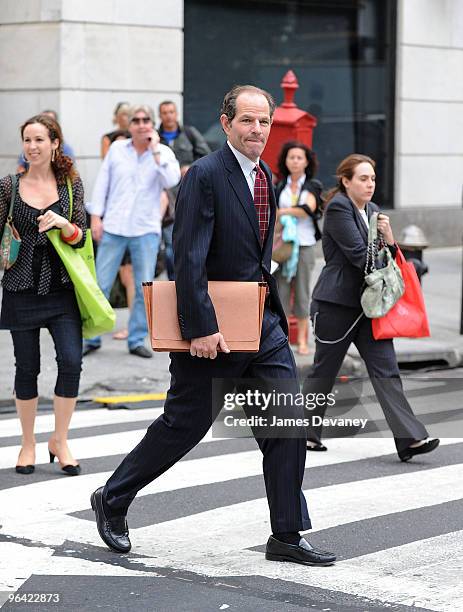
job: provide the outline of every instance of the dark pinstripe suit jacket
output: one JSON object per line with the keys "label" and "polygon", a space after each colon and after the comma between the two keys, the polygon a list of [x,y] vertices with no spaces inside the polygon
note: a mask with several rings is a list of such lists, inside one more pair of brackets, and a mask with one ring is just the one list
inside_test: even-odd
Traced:
{"label": "dark pinstripe suit jacket", "polygon": [[[360,307],[361,289],[363,285],[368,239],[368,230],[356,206],[345,194],[338,193],[328,204],[325,212],[322,239],[323,250],[325,261],[325,265],[315,286],[312,293],[313,299],[325,301],[352,307]],[[379,212],[379,207],[371,201],[367,206],[367,214],[369,219],[373,212]]]}
{"label": "dark pinstripe suit jacket", "polygon": [[202,158],[193,164],[184,178],[177,199],[173,238],[178,318],[183,339],[189,339],[209,335],[218,331],[215,313],[207,291],[207,280],[250,281],[261,281],[263,276],[268,283],[274,308],[280,315],[283,329],[287,333],[286,318],[279,299],[275,280],[270,273],[270,266],[276,206],[269,168],[261,161],[261,166],[267,178],[270,198],[270,211],[269,230],[264,246],[260,246],[258,221],[252,196],[241,168],[227,143],[221,149]]}

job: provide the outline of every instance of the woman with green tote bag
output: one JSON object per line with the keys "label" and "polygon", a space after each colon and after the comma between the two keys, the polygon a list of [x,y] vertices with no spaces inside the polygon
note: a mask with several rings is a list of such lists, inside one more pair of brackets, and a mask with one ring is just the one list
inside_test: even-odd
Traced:
{"label": "woman with green tote bag", "polygon": [[[49,458],[52,463],[57,456],[63,474],[78,475],[81,469],[68,447],[68,430],[78,394],[82,354],[82,321],[72,281],[54,247],[47,237],[47,232],[55,228],[63,244],[77,250],[85,244],[86,232],[83,186],[70,158],[62,153],[63,138],[59,124],[48,116],[38,115],[25,122],[21,129],[24,155],[28,162],[28,170],[14,177],[8,176],[0,179],[0,235],[2,235],[13,197],[12,220],[21,240],[17,261],[4,272],[0,328],[9,330],[12,336],[16,365],[14,386],[16,407],[22,427],[22,445],[16,467],[18,473],[31,474],[36,467],[34,425],[38,400],[37,378],[40,370],[40,328],[47,328],[53,339],[58,367],[54,398],[55,428],[48,442]],[[72,215],[70,203],[70,193],[73,200]],[[72,186],[69,193],[67,184],[68,180]]]}

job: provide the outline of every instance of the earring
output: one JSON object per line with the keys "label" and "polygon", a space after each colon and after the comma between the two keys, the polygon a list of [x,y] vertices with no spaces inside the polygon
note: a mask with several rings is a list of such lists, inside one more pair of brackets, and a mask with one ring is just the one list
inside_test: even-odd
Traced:
{"label": "earring", "polygon": [[57,150],[53,149],[52,151],[51,160],[53,163],[55,160],[55,151]]}

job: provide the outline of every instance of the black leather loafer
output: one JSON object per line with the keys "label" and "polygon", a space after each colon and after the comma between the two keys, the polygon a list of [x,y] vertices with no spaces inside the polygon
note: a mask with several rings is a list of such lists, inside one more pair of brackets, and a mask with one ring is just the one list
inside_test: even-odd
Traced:
{"label": "black leather loafer", "polygon": [[136,356],[144,358],[152,358],[153,356],[152,352],[151,352],[145,347],[140,345],[136,347],[129,350],[130,354],[136,355]]}
{"label": "black leather loafer", "polygon": [[312,443],[316,445],[314,446],[312,446],[308,440],[306,447],[308,452],[309,451],[314,451],[319,452],[326,451],[328,450],[326,446],[320,443]]}
{"label": "black leather loafer", "polygon": [[111,550],[121,553],[128,553],[131,548],[131,543],[129,537],[129,532],[125,516],[109,518],[105,515],[103,503],[103,487],[99,487],[91,496],[91,506],[95,513],[97,526],[100,537]]}
{"label": "black leather loafer", "polygon": [[316,549],[311,546],[304,538],[300,539],[299,545],[294,545],[282,542],[270,535],[267,544],[265,558],[272,561],[285,561],[314,566],[327,566],[331,565],[336,561],[336,557],[333,553]]}
{"label": "black leather loafer", "polygon": [[439,446],[440,440],[438,439],[432,439],[419,446],[415,447],[409,447],[404,450],[398,452],[399,457],[402,462],[406,462],[410,460],[414,456],[422,454],[428,453],[434,450]]}

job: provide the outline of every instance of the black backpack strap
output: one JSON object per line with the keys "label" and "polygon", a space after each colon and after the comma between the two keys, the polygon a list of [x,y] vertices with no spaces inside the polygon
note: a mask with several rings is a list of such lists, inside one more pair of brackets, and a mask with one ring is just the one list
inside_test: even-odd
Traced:
{"label": "black backpack strap", "polygon": [[188,139],[193,146],[196,144],[196,137],[193,131],[190,127],[191,126],[183,125],[183,130],[185,133]]}

